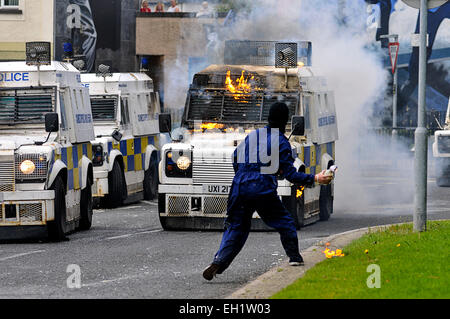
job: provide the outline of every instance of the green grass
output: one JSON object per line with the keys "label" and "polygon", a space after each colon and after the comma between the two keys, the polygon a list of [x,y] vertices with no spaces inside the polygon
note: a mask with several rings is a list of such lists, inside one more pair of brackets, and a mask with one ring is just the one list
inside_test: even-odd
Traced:
{"label": "green grass", "polygon": [[[271,297],[277,299],[330,299],[337,298],[342,299],[349,298],[353,299],[388,298],[450,298],[450,221],[427,222],[427,231],[420,233],[413,232],[412,224],[396,225],[383,230],[372,231],[352,243],[343,249],[344,257],[336,257],[322,261],[306,272],[305,276]],[[371,264],[376,264],[380,266],[381,274],[381,288],[367,288],[366,280],[373,272],[367,272],[367,267]],[[342,247],[329,247],[334,250]]]}

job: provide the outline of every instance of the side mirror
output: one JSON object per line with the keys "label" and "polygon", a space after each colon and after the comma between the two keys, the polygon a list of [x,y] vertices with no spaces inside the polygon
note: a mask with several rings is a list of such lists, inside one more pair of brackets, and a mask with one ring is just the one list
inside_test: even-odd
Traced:
{"label": "side mirror", "polygon": [[159,115],[159,129],[160,133],[170,133],[172,129],[171,124],[171,115],[168,113],[162,113],[160,114]]}
{"label": "side mirror", "polygon": [[291,125],[291,135],[298,136],[304,136],[305,132],[305,120],[303,116],[292,116]]}
{"label": "side mirror", "polygon": [[54,132],[58,132],[59,128],[59,118],[58,113],[48,113],[46,114],[45,115],[45,131],[49,133]]}
{"label": "side mirror", "polygon": [[119,130],[114,130],[112,134],[111,135],[114,140],[118,142],[120,142],[122,138],[123,134],[118,131]]}

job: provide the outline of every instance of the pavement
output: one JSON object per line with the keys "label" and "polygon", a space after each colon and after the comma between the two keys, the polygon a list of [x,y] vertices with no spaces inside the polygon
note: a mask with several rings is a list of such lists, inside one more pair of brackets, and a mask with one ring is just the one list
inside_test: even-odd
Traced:
{"label": "pavement", "polygon": [[349,244],[354,240],[359,238],[368,232],[368,228],[365,228],[337,234],[325,238],[314,245],[300,252],[304,260],[304,266],[290,266],[287,260],[278,266],[273,268],[246,285],[226,297],[226,299],[267,299],[284,288],[288,286],[304,275],[307,271],[318,263],[326,259],[323,252],[328,242],[330,247],[344,247]]}

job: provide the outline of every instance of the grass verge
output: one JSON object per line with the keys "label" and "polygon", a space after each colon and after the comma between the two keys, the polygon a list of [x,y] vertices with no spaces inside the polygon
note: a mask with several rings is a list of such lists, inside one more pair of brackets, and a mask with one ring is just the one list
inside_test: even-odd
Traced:
{"label": "grass verge", "polygon": [[[450,257],[448,245],[450,241],[450,221],[435,221],[427,223],[427,231],[420,233],[413,232],[412,224],[406,224],[391,226],[385,229],[370,232],[359,239],[354,241],[343,249],[344,257],[335,257],[322,261],[306,272],[304,276],[272,297],[276,299],[332,299],[337,298],[366,299],[377,298],[382,299],[405,298],[450,298],[450,275],[449,271]],[[369,265],[378,265],[380,270],[379,283],[380,288],[368,288],[367,282],[375,284],[376,274]],[[342,247],[329,247],[335,249]]]}

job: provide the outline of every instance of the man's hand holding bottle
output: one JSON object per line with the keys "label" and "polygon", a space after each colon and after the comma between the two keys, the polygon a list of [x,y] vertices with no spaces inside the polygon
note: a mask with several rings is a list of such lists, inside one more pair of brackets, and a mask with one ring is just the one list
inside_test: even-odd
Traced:
{"label": "man's hand holding bottle", "polygon": [[315,175],[315,182],[321,185],[327,185],[333,180],[335,172],[336,172],[338,166],[334,165],[327,170],[324,170],[320,173]]}

